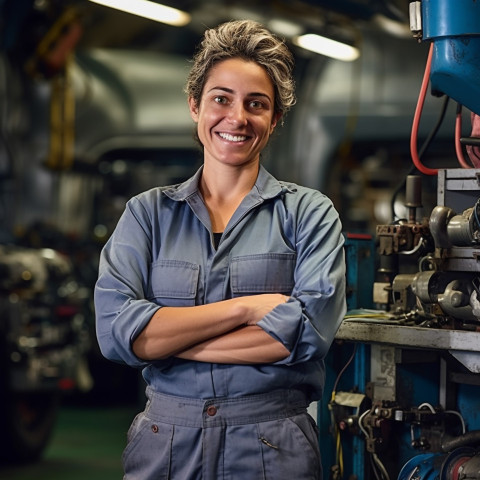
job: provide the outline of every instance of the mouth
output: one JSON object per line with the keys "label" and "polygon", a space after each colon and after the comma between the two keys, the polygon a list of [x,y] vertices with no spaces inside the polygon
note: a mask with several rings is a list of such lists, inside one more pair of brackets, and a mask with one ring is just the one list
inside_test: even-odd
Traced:
{"label": "mouth", "polygon": [[238,143],[240,142],[244,142],[248,137],[244,135],[234,135],[222,132],[218,132],[218,134],[221,138],[230,142]]}

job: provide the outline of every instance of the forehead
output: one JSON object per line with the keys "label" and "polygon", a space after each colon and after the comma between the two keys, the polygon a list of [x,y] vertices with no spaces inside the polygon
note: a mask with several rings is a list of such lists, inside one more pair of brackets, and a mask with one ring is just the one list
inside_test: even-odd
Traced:
{"label": "forehead", "polygon": [[254,89],[251,91],[256,91],[268,94],[273,96],[274,88],[272,81],[265,68],[253,61],[250,61],[239,58],[230,58],[221,61],[212,66],[206,79],[205,86],[205,91],[216,87],[229,88],[235,90]]}

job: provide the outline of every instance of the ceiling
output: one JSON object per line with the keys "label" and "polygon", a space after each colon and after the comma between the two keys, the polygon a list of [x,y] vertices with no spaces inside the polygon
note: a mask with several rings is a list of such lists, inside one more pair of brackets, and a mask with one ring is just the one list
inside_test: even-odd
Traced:
{"label": "ceiling", "polygon": [[322,33],[347,38],[358,25],[374,25],[383,29],[387,25],[398,25],[407,33],[409,0],[215,0],[211,1],[197,0],[168,0],[161,2],[191,13],[192,21],[188,26],[180,28],[165,25],[117,11],[83,0],[0,0],[0,48],[15,58],[22,59],[32,55],[41,41],[57,28],[57,33],[66,30],[71,22],[76,22],[82,27],[75,41],[75,48],[104,48],[153,49],[158,51],[180,53],[190,55],[206,27],[210,27],[231,19],[250,18],[260,21],[288,39],[287,29],[296,28],[299,32]]}

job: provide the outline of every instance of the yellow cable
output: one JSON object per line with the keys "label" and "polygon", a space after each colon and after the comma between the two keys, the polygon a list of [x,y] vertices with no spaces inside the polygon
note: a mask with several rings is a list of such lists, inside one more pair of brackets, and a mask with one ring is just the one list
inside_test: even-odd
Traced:
{"label": "yellow cable", "polygon": [[337,454],[336,452],[337,458],[337,463],[339,467],[340,472],[340,476],[343,477],[343,451],[341,441],[340,431],[339,431],[337,427]]}
{"label": "yellow cable", "polygon": [[345,319],[352,318],[378,318],[387,319],[391,318],[391,316],[383,314],[357,314],[353,315],[347,315],[344,317]]}

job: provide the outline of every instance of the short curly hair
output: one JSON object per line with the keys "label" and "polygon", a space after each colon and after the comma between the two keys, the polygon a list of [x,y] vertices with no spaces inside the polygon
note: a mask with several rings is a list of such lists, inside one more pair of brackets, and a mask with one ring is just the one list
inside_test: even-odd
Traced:
{"label": "short curly hair", "polygon": [[293,77],[294,57],[284,42],[261,24],[251,20],[240,20],[227,22],[206,31],[202,40],[193,58],[193,64],[188,76],[185,91],[199,107],[205,84],[211,69],[215,64],[230,58],[239,58],[255,62],[264,68],[272,81],[275,93],[274,111],[283,115],[295,104],[295,83]]}

